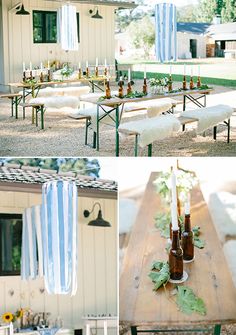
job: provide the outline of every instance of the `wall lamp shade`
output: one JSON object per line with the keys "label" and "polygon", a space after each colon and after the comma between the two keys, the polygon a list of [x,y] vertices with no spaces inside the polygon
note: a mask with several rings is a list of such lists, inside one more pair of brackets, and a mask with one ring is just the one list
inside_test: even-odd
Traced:
{"label": "wall lamp shade", "polygon": [[[16,15],[30,15],[30,13],[29,12],[25,10],[24,6],[22,3],[21,7],[19,7],[17,8],[18,10],[17,9]],[[18,8],[21,8],[19,9]]]}
{"label": "wall lamp shade", "polygon": [[98,202],[94,204],[92,209],[91,211],[85,210],[84,211],[84,217],[89,217],[89,215],[93,212],[96,205],[100,206],[99,207],[98,215],[97,218],[90,221],[89,220],[88,226],[101,227],[111,227],[111,225],[108,221],[104,220],[102,216],[102,212],[100,202],[99,204]]}
{"label": "wall lamp shade", "polygon": [[90,14],[94,13],[96,9],[96,13],[95,14],[91,16],[91,18],[96,19],[103,19],[103,18],[99,13],[97,6],[94,11],[92,10],[89,11]]}

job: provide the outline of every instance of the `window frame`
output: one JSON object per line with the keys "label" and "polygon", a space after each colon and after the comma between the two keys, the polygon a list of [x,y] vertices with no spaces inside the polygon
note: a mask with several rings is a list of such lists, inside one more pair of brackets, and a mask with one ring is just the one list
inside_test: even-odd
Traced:
{"label": "window frame", "polygon": [[[0,223],[0,277],[7,276],[20,276],[20,269],[16,271],[12,270],[13,271],[4,271],[2,268],[2,240],[1,238],[2,228]],[[0,220],[3,219],[20,219],[22,222],[22,227],[23,225],[23,215],[18,213],[0,213]]]}
{"label": "window frame", "polygon": [[[53,40],[47,40],[46,36],[47,36],[46,22],[46,18],[47,14],[56,14],[56,33],[57,31],[57,12],[55,11],[36,10],[33,10],[32,17],[33,23],[32,21],[33,27],[33,43],[36,44],[55,44],[57,43],[57,39],[52,41]],[[36,28],[42,28],[42,41],[35,41],[34,36],[34,29]],[[34,13],[42,14],[42,26],[35,26],[34,23]]]}

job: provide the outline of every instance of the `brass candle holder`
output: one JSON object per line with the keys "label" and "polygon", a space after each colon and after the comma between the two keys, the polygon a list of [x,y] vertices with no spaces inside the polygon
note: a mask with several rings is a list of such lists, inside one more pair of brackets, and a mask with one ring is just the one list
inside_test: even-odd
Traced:
{"label": "brass candle holder", "polygon": [[99,73],[98,75],[98,67],[96,65],[95,72],[95,77],[98,77]]}
{"label": "brass candle holder", "polygon": [[81,79],[82,77],[82,72],[81,68],[79,68],[78,75],[78,79]]}
{"label": "brass candle holder", "polygon": [[86,76],[88,79],[89,75],[89,69],[90,68],[86,67]]}

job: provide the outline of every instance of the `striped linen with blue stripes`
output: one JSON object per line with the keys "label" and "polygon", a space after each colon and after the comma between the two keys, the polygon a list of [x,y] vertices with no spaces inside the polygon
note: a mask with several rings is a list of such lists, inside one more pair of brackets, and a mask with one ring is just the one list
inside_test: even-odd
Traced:
{"label": "striped linen with blue stripes", "polygon": [[62,50],[71,51],[77,51],[78,49],[78,39],[77,20],[76,7],[67,3],[60,8],[58,9],[57,16],[57,40],[59,44],[60,42]]}
{"label": "striped linen with blue stripes", "polygon": [[41,218],[41,207],[42,206],[38,205],[33,207],[25,209],[23,213],[22,245],[21,270],[21,278],[24,280],[31,279],[35,279],[39,276],[43,276],[43,256],[42,241]]}
{"label": "striped linen with blue stripes", "polygon": [[155,41],[156,41],[155,45],[156,57],[160,62],[169,61],[171,60],[176,61],[177,57],[177,30],[176,9],[176,5],[169,3],[160,3],[155,5],[155,30],[156,34]]}
{"label": "striped linen with blue stripes", "polygon": [[55,294],[68,294],[75,295],[77,290],[77,220],[78,216],[77,199],[77,188],[75,182],[63,181],[51,181],[44,184],[42,190],[42,234],[43,242],[44,264],[44,268],[45,286],[48,293]]}

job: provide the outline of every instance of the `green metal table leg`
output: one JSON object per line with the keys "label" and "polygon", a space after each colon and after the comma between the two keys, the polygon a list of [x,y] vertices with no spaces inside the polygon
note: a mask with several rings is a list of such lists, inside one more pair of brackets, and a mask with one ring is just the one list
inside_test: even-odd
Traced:
{"label": "green metal table leg", "polygon": [[228,119],[228,123],[227,127],[228,125],[227,134],[227,143],[231,142],[230,141],[230,119]]}
{"label": "green metal table leg", "polygon": [[10,98],[11,100],[11,117],[15,116],[14,115],[14,98]]}
{"label": "green metal table leg", "polygon": [[149,144],[148,147],[148,157],[152,157],[152,144]]}
{"label": "green metal table leg", "polygon": [[40,107],[41,115],[41,129],[44,129],[44,106],[42,106]]}
{"label": "green metal table leg", "polygon": [[85,145],[87,145],[88,141],[88,120],[86,117],[86,123],[85,127],[86,125],[85,134]]}
{"label": "green metal table leg", "polygon": [[15,97],[15,111],[16,119],[18,119],[18,97]]}
{"label": "green metal table leg", "polygon": [[95,91],[94,82],[92,80],[92,93],[96,92]]}
{"label": "green metal table leg", "polygon": [[[35,110],[36,110],[35,115],[36,113],[35,118],[35,124],[37,128],[38,126],[38,117],[39,107],[36,107]],[[33,108],[33,107],[32,106],[32,108]]]}
{"label": "green metal table leg", "polygon": [[93,132],[93,148],[96,149],[96,136],[97,136],[96,132]]}
{"label": "green metal table leg", "polygon": [[[22,102],[25,103],[25,90],[26,90],[24,86],[23,89],[23,95]],[[25,119],[25,107],[23,107],[23,119]]]}
{"label": "green metal table leg", "polygon": [[215,325],[214,330],[214,335],[220,335],[221,333],[221,325]]}
{"label": "green metal table leg", "polygon": [[137,327],[135,326],[131,326],[131,334],[133,335],[137,335]]}
{"label": "green metal table leg", "polygon": [[119,154],[119,134],[118,130],[119,126],[119,107],[117,104],[116,109],[116,155],[118,158]]}
{"label": "green metal table leg", "polygon": [[96,143],[97,141],[97,145],[96,148],[97,146],[97,151],[99,151],[99,105],[97,105],[97,126],[96,124],[97,133],[96,131],[97,135],[96,133],[97,140]]}
{"label": "green metal table leg", "polygon": [[135,138],[135,151],[134,152],[136,158],[138,155],[138,136],[136,133]]}

